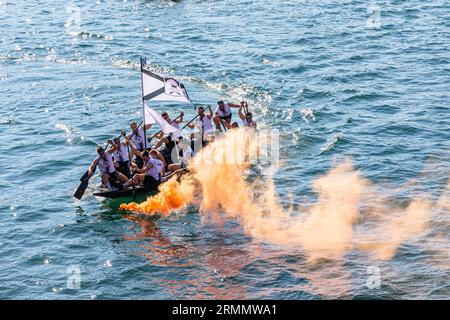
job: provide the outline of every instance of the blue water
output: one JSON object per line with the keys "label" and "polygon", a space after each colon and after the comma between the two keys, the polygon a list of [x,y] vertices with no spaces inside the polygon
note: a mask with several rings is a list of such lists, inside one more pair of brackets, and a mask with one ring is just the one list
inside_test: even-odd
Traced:
{"label": "blue water", "polygon": [[[396,188],[414,179],[416,190],[438,197],[445,188],[449,171],[450,130],[450,3],[446,1],[284,1],[278,0],[178,1],[0,1],[0,299],[111,299],[244,298],[314,299],[333,298],[450,298],[449,218],[444,215],[434,218],[427,231],[401,245],[392,260],[372,262],[358,251],[349,251],[341,261],[324,261],[311,267],[301,249],[262,243],[242,234],[233,221],[222,227],[201,224],[197,208],[193,207],[165,219],[125,218],[111,203],[98,201],[89,191],[80,203],[72,197],[81,176],[95,155],[95,145],[118,134],[131,121],[140,119],[140,77],[137,67],[140,55],[145,55],[153,71],[171,74],[184,81],[194,102],[212,104],[219,99],[247,100],[260,125],[280,130],[282,167],[274,180],[282,203],[292,202],[296,208],[314,198],[310,183],[344,158],[351,158],[356,168],[371,182]],[[381,269],[381,287],[373,289],[367,287],[367,267],[375,265]],[[69,289],[66,284],[70,265],[81,270],[81,289]],[[172,113],[184,110],[187,119],[195,113],[189,106],[174,106]],[[378,6],[381,20],[373,22],[372,5]],[[409,194],[396,194],[395,202],[407,201]],[[313,116],[303,116],[309,108]],[[153,105],[160,112],[166,107]]]}

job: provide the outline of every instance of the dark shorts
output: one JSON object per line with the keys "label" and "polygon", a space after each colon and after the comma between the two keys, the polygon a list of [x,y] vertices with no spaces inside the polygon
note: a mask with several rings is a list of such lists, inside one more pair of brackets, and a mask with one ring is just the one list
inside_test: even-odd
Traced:
{"label": "dark shorts", "polygon": [[108,173],[110,180],[111,181],[116,181],[117,179],[118,173],[119,172],[115,171],[112,173]]}
{"label": "dark shorts", "polygon": [[160,181],[157,181],[154,177],[146,175],[144,181],[144,186],[149,189],[157,189],[157,188],[160,183]]}
{"label": "dark shorts", "polygon": [[226,121],[229,122],[231,121],[232,115],[231,113],[230,115],[224,116],[220,116],[221,119]]}
{"label": "dark shorts", "polygon": [[131,174],[130,170],[129,161],[126,161],[120,162],[119,161],[117,162],[119,166],[118,171],[124,174],[125,176],[130,177],[131,177]]}

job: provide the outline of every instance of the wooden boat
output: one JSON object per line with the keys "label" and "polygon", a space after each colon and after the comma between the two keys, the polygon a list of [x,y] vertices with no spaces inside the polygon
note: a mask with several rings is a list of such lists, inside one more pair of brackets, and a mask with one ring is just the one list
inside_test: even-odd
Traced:
{"label": "wooden boat", "polygon": [[[110,190],[105,188],[99,187],[93,193],[94,196],[99,197],[112,199],[130,197],[134,199],[139,196],[148,195],[153,194],[158,192],[158,188],[151,188],[141,185],[142,186],[129,187],[119,190]],[[186,169],[181,169],[176,171],[170,175],[165,177],[163,182],[161,184],[165,183],[171,176],[176,175],[178,180],[180,179],[182,175],[186,174],[189,171]]]}
{"label": "wooden boat", "polygon": [[134,198],[139,195],[154,193],[158,191],[157,189],[153,189],[145,187],[146,186],[138,186],[133,188],[131,187],[125,188],[121,190],[111,190],[104,188],[99,188],[95,191],[93,193],[94,196],[113,199],[117,198],[126,197],[132,197]]}

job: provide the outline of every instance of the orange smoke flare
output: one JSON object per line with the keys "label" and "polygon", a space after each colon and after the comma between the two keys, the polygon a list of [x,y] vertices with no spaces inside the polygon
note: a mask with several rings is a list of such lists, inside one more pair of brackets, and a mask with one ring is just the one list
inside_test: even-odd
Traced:
{"label": "orange smoke flare", "polygon": [[[424,232],[436,206],[448,209],[448,197],[443,195],[437,205],[422,199],[414,199],[404,208],[380,201],[387,193],[385,188],[377,191],[375,186],[362,176],[360,172],[354,169],[350,160],[337,165],[326,174],[313,182],[312,189],[317,194],[317,201],[295,215],[280,205],[273,180],[267,178],[252,182],[247,182],[245,171],[263,150],[253,132],[243,128],[230,130],[227,134],[201,150],[189,165],[193,178],[184,178],[179,182],[173,178],[161,186],[160,193],[139,204],[133,203],[120,205],[120,209],[151,214],[158,212],[167,217],[173,211],[198,201],[202,223],[210,222],[220,225],[225,221],[232,219],[239,223],[245,233],[257,239],[277,244],[302,247],[311,262],[323,258],[341,259],[349,250],[361,249],[373,252],[376,259],[389,259],[394,256],[398,247],[404,242]],[[360,222],[365,219],[373,219],[372,223],[361,227]],[[194,190],[198,190],[196,199],[194,202]],[[194,188],[194,184],[200,188]]]}
{"label": "orange smoke flare", "polygon": [[191,179],[183,176],[180,182],[177,181],[177,177],[175,176],[159,186],[159,193],[154,196],[146,198],[147,200],[139,204],[134,202],[127,204],[121,204],[119,208],[121,210],[125,210],[142,213],[150,214],[159,213],[163,216],[168,216],[174,210],[183,208],[192,201],[194,192],[194,186]]}

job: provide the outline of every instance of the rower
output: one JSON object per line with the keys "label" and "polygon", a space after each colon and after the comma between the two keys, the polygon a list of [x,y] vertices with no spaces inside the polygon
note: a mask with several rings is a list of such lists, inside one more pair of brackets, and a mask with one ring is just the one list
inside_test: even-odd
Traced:
{"label": "rower", "polygon": [[160,183],[161,179],[165,172],[164,169],[164,165],[162,161],[156,158],[158,153],[153,149],[149,152],[146,150],[139,152],[139,155],[142,159],[144,164],[143,168],[139,168],[133,164],[131,165],[132,169],[135,173],[133,177],[124,184],[124,187],[132,186],[136,186],[142,183],[144,184],[144,186],[150,189],[156,189]]}
{"label": "rower", "polygon": [[[222,100],[217,102],[218,106],[215,111],[215,115],[213,119],[215,125],[218,130],[222,131],[221,126],[221,122],[224,127],[228,129],[231,127],[231,123],[232,113],[231,108],[239,108],[240,106],[241,105],[230,103],[225,103]],[[243,102],[241,102],[242,106]]]}
{"label": "rower", "polygon": [[250,112],[246,112],[244,115],[243,109],[244,105],[241,105],[238,112],[239,116],[243,122],[244,127],[248,127],[256,129],[257,128],[257,124],[256,121],[253,120],[252,113]]}
{"label": "rower", "polygon": [[128,145],[126,141],[121,142],[119,137],[112,140],[107,141],[112,145],[112,153],[116,170],[122,173],[129,178],[131,177],[130,166],[130,162],[128,149]]}
{"label": "rower", "polygon": [[116,184],[117,180],[122,183],[127,182],[127,177],[121,173],[116,171],[113,160],[111,154],[112,152],[110,148],[107,153],[102,146],[97,146],[97,152],[99,156],[91,165],[88,170],[89,170],[89,175],[93,175],[94,167],[98,164],[99,169],[101,174],[101,178],[103,183],[108,189],[112,190],[116,189],[112,187],[111,183]]}
{"label": "rower", "polygon": [[[147,149],[147,141],[145,141],[145,134],[144,129],[145,128],[145,131],[149,129],[152,125],[153,124],[149,124],[145,125],[144,128],[137,126],[136,122],[132,122],[130,125],[132,132],[128,134],[127,138],[131,139],[131,141],[134,145],[138,151],[142,151],[146,149]],[[135,159],[137,164],[139,168],[141,168],[143,164],[141,158],[137,157]]]}
{"label": "rower", "polygon": [[205,108],[202,106],[200,106],[197,111],[198,115],[198,119],[194,123],[188,124],[189,128],[193,129],[196,127],[200,129],[200,132],[195,132],[191,134],[191,139],[202,139],[202,143],[205,144],[205,142],[212,140],[214,136],[214,131],[211,120],[213,117],[211,106],[208,106],[209,114],[205,114]]}
{"label": "rower", "polygon": [[193,151],[191,147],[189,146],[190,144],[187,140],[183,139],[179,139],[181,140],[178,143],[179,151],[178,158],[179,162],[177,163],[173,163],[168,166],[169,171],[172,173],[177,170],[186,168],[188,164],[188,160],[193,157]]}

